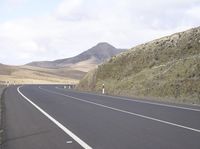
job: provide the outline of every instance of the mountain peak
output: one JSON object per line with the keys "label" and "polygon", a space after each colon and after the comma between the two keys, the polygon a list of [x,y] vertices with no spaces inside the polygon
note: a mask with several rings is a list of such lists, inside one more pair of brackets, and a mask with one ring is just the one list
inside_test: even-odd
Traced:
{"label": "mountain peak", "polygon": [[113,56],[118,54],[119,53],[125,51],[121,49],[117,49],[113,46],[106,42],[101,42],[99,43],[93,47],[82,53],[74,57],[64,59],[54,60],[56,61],[37,62],[33,62],[28,64],[28,65],[40,67],[55,68],[68,66],[72,64],[77,64],[77,63],[93,59],[97,65],[112,57]]}
{"label": "mountain peak", "polygon": [[95,46],[109,46],[114,47],[112,45],[106,42],[100,42]]}
{"label": "mountain peak", "polygon": [[88,50],[84,52],[88,52],[89,50],[89,52],[93,51],[98,52],[107,51],[108,52],[114,50],[116,50],[116,48],[110,44],[106,42],[101,42],[97,44]]}

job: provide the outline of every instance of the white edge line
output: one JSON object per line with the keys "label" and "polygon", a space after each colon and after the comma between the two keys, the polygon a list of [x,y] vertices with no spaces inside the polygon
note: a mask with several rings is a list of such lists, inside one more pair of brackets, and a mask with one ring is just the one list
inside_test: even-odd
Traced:
{"label": "white edge line", "polygon": [[83,141],[68,129],[63,125],[47,113],[41,108],[38,106],[28,98],[24,95],[21,93],[20,88],[23,86],[21,86],[17,88],[18,93],[25,99],[30,103],[43,114],[48,118],[61,129],[72,138],[79,144],[84,148],[87,149],[92,149],[92,147],[91,147]]}
{"label": "white edge line", "polygon": [[[125,98],[121,97],[106,95],[96,94],[90,93],[80,92],[80,93],[93,95],[106,97],[115,98],[123,100],[136,102],[139,103],[144,103],[154,105],[162,106],[167,107],[180,109],[193,111],[198,112],[200,112],[200,109],[189,108],[180,106],[171,105],[159,103],[152,102],[146,101],[140,101],[138,100]],[[54,87],[61,90],[65,90],[65,91],[67,90],[58,87]]]}
{"label": "white edge line", "polygon": [[76,97],[71,96],[56,92],[42,88],[39,86],[40,89],[45,91],[48,92],[53,93],[59,95],[65,96],[66,97],[73,98],[73,99],[88,103],[98,106],[102,107],[116,111],[132,115],[146,119],[152,120],[155,121],[166,124],[174,126],[185,129],[200,133],[200,130],[198,129],[193,128],[185,126],[170,122],[162,120],[147,116],[131,112],[115,108],[101,104],[89,101],[84,100]]}

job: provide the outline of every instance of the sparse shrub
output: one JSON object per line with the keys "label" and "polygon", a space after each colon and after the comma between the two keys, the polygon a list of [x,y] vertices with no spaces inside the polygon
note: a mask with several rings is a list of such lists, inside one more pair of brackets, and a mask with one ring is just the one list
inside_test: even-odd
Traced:
{"label": "sparse shrub", "polygon": [[181,34],[179,32],[178,36],[179,40],[181,38]]}
{"label": "sparse shrub", "polygon": [[154,61],[150,63],[149,68],[151,68],[155,65],[155,61]]}
{"label": "sparse shrub", "polygon": [[195,73],[194,74],[193,72],[192,77],[195,77]]}
{"label": "sparse shrub", "polygon": [[193,46],[189,43],[187,46],[188,49],[191,49],[192,47]]}
{"label": "sparse shrub", "polygon": [[157,61],[159,60],[159,59],[157,55],[155,57],[156,62]]}
{"label": "sparse shrub", "polygon": [[180,96],[180,85],[178,84],[176,84],[174,91],[174,97],[177,98]]}

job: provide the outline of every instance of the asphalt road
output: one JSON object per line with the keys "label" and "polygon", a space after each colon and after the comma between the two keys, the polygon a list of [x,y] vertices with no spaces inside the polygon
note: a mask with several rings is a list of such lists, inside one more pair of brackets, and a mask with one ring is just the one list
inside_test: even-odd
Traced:
{"label": "asphalt road", "polygon": [[135,99],[130,99],[119,97],[108,96],[79,92],[72,90],[62,89],[61,86],[34,85],[21,86],[23,87],[13,86],[8,88],[5,93],[5,140],[3,144],[3,149],[77,149],[81,148],[106,149],[200,149],[200,107],[198,106],[174,105]]}

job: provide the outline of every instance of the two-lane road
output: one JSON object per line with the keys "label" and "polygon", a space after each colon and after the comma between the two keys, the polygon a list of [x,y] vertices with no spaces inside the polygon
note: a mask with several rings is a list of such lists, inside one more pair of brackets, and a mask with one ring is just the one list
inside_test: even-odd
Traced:
{"label": "two-lane road", "polygon": [[87,93],[80,92],[72,90],[67,90],[54,86],[46,85],[42,86],[36,85],[29,85],[21,87],[15,86],[7,88],[5,95],[5,126],[6,134],[3,148],[8,149],[56,149],[71,148],[76,149],[80,148],[107,149],[190,149],[200,149],[200,107],[196,106],[190,106],[166,104],[142,100],[132,99]]}

